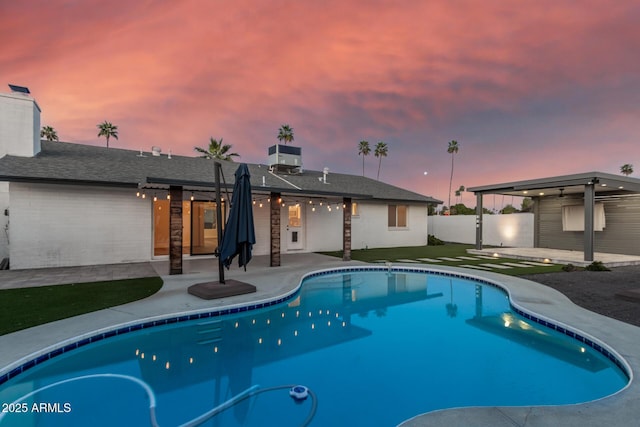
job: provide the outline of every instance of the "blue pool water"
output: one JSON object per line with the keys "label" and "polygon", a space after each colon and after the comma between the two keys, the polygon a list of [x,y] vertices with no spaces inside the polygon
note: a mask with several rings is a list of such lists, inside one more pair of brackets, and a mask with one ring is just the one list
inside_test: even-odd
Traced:
{"label": "blue pool water", "polygon": [[[210,426],[297,426],[312,416],[311,426],[370,425],[395,425],[420,413],[451,407],[497,405],[554,405],[584,402],[613,394],[627,384],[628,378],[618,366],[592,347],[512,312],[506,293],[494,286],[456,277],[410,272],[378,270],[353,273],[340,272],[313,276],[305,280],[299,292],[283,304],[231,315],[178,323],[115,336],[59,356],[25,371],[0,387],[0,402],[5,412],[0,414],[0,426],[75,426],[150,425],[150,402],[155,401],[155,416],[160,426],[182,425],[254,386],[257,394],[239,402],[201,425]],[[289,386],[297,384],[307,386],[314,395],[299,403],[289,396]]]}

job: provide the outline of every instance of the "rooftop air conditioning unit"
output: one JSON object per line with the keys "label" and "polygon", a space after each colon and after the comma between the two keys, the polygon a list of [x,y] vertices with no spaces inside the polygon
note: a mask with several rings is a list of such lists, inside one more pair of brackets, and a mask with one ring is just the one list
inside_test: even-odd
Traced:
{"label": "rooftop air conditioning unit", "polygon": [[268,148],[268,165],[276,171],[287,172],[287,173],[298,172],[302,171],[301,148],[297,147],[277,144]]}

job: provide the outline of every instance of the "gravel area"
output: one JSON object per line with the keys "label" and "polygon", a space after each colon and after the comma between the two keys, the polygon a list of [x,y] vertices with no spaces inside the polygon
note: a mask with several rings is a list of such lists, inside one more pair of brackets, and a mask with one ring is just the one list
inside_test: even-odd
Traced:
{"label": "gravel area", "polygon": [[[522,277],[551,287],[563,293],[576,304],[592,311],[640,327],[640,265],[611,268],[611,271],[583,271],[548,273],[520,276]],[[624,299],[618,294],[634,290],[638,292],[638,297],[634,300]]]}

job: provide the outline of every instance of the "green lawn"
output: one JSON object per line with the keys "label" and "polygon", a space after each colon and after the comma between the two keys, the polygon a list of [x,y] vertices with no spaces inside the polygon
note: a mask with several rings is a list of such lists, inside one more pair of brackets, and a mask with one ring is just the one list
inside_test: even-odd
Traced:
{"label": "green lawn", "polygon": [[[474,248],[474,246],[462,244],[449,243],[444,245],[434,245],[413,247],[380,248],[356,250],[352,250],[352,259],[367,262],[377,262],[384,260],[395,262],[399,259],[410,259],[447,257],[470,256],[465,250]],[[551,266],[536,266],[519,268],[515,267],[510,269],[500,270],[495,269],[491,271],[514,276],[528,274],[535,274],[547,272],[555,272],[562,271],[562,265],[553,265]],[[490,263],[515,262],[520,262],[521,260],[506,258],[497,258],[489,260],[463,260],[459,262],[445,261],[430,264],[435,265],[460,266],[462,264],[470,264],[472,265]],[[323,252],[324,254],[342,258],[342,251],[335,251],[333,252]],[[425,265],[430,263],[423,262]]]}
{"label": "green lawn", "polygon": [[163,283],[160,277],[146,278],[101,282],[49,286],[3,290],[0,291],[0,335],[2,335],[46,323],[115,306],[145,298],[155,293],[161,288]]}

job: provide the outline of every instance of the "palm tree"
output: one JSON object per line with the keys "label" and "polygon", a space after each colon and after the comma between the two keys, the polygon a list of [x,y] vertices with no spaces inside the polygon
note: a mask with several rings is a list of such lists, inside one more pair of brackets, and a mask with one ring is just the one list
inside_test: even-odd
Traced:
{"label": "palm tree", "polygon": [[233,157],[239,157],[239,154],[235,153],[229,153],[233,145],[227,144],[223,144],[223,140],[222,138],[218,141],[211,136],[210,141],[208,148],[194,147],[194,150],[202,154],[200,157],[210,159],[224,160],[229,161],[233,161]]}
{"label": "palm tree", "polygon": [[621,173],[627,176],[633,173],[634,172],[632,164],[623,164],[620,169]]}
{"label": "palm tree", "polygon": [[46,140],[51,141],[59,141],[59,139],[57,133],[53,127],[49,126],[43,126],[40,133],[41,139],[43,136]]}
{"label": "palm tree", "polygon": [[365,160],[365,156],[369,155],[371,151],[371,149],[369,145],[369,142],[365,140],[361,140],[359,144],[359,149],[358,154],[363,156],[363,177],[364,175],[364,171],[365,163],[364,165]]}
{"label": "palm tree", "polygon": [[376,145],[374,153],[375,157],[379,157],[379,165],[378,169],[377,178],[379,181],[379,176],[381,164],[382,157],[386,157],[388,152],[388,148],[386,143],[382,142],[378,142]]}
{"label": "palm tree", "polygon": [[109,149],[109,142],[110,136],[118,140],[118,127],[109,122],[105,120],[103,123],[96,125],[99,130],[98,136],[106,136],[106,145]]}
{"label": "palm tree", "polygon": [[280,142],[284,141],[285,145],[289,142],[295,141],[294,140],[294,138],[293,129],[287,124],[280,126],[279,132],[277,137]]}
{"label": "palm tree", "polygon": [[451,206],[450,199],[453,174],[454,164],[454,154],[458,152],[459,150],[458,142],[454,140],[453,140],[449,142],[447,152],[451,154],[452,154],[452,162],[450,179],[450,183],[448,197],[448,202],[449,206]]}

